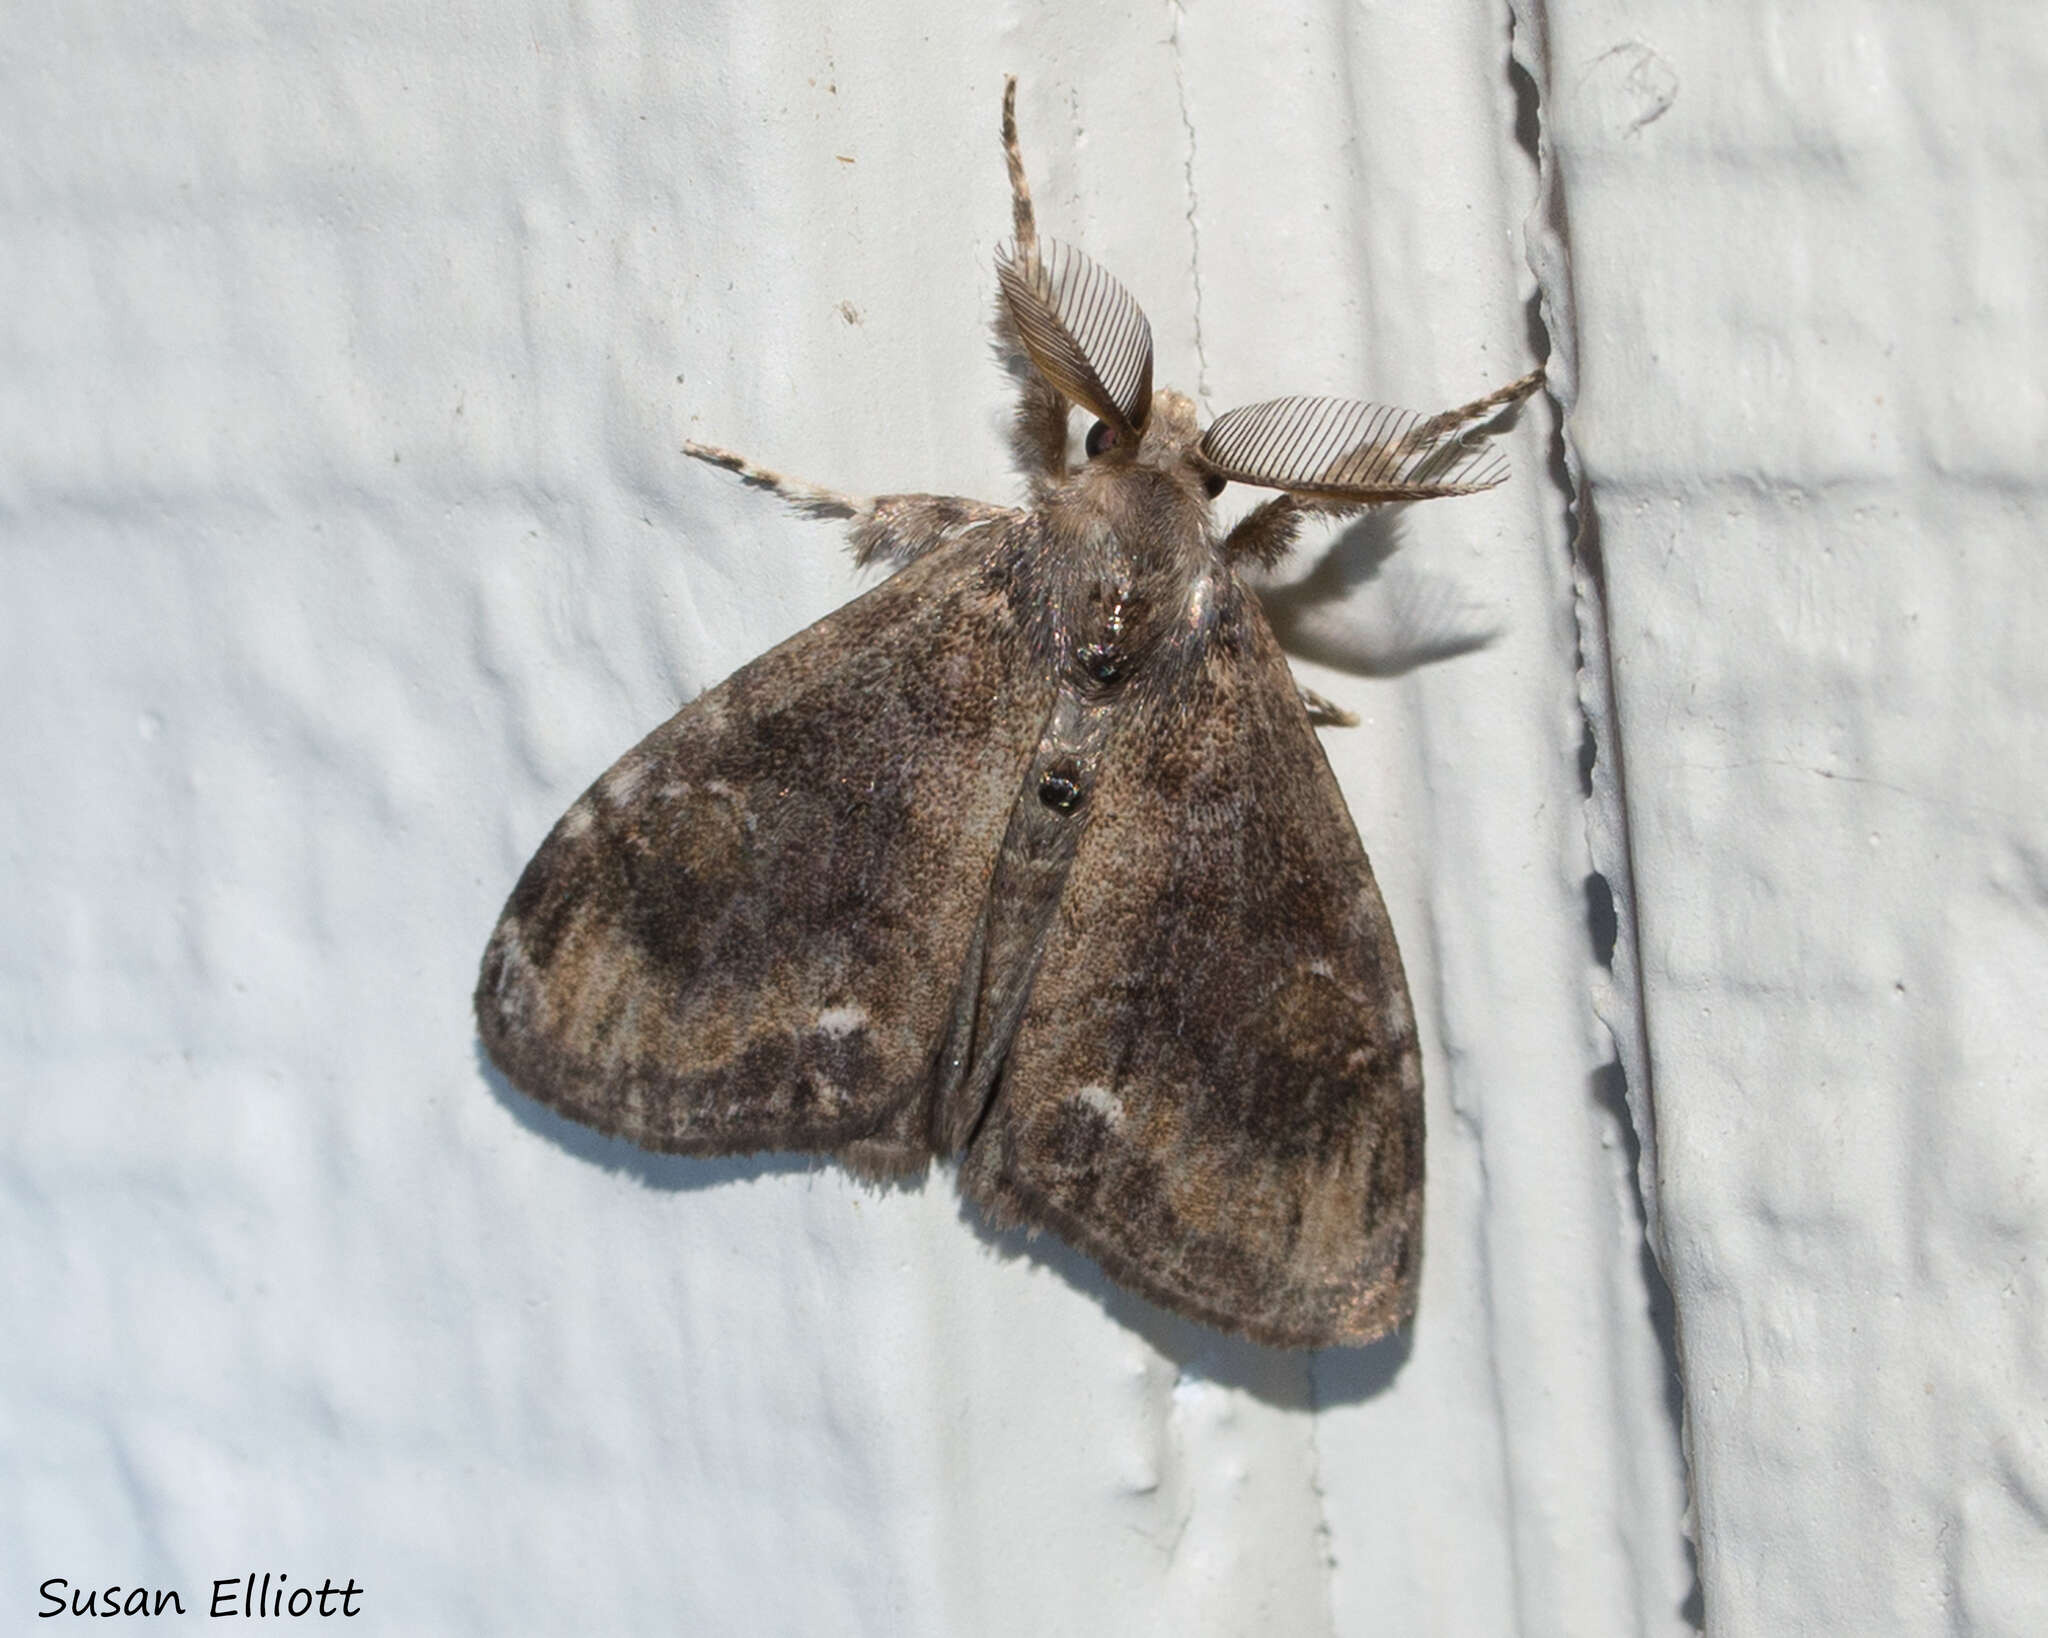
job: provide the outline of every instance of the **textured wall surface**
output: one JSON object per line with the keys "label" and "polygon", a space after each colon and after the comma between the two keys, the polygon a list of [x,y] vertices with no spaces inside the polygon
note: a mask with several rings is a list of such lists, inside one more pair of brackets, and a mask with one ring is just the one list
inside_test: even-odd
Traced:
{"label": "textured wall surface", "polygon": [[1655,1110],[1658,1222],[1677,1299],[1706,1610],[1716,1631],[2026,1634],[2048,1631],[2048,1085],[2048,669],[2043,477],[2048,468],[2048,127],[2037,92],[2048,72],[2048,12],[2012,6],[1587,4],[1547,8],[1548,134],[1557,160],[1545,293],[1576,302],[1575,355],[1555,370],[1606,570],[1605,642],[1634,876],[1647,1076],[1637,1077],[1638,1111]]}
{"label": "textured wall surface", "polygon": [[[2041,508],[2044,26],[2013,8],[1816,7],[1802,21],[1655,6],[1453,7],[825,8],[754,4],[255,7],[132,1],[37,16],[0,45],[0,682],[8,696],[0,842],[0,1628],[32,1620],[40,1582],[177,1588],[202,1613],[215,1577],[354,1578],[374,1632],[1685,1633],[1820,1630],[2031,1633],[2048,1617],[2042,1310],[2044,862]],[[1325,736],[1401,935],[1425,1043],[1431,1178],[1421,1318],[1378,1348],[1299,1357],[1231,1342],[1118,1293],[1081,1257],[979,1228],[944,1175],[883,1195],[792,1157],[700,1163],[643,1156],[555,1119],[484,1068],[467,1008],[477,956],[522,862],[577,792],[678,703],[860,589],[835,536],[677,453],[705,437],[829,485],[1012,497],[985,325],[1008,208],[994,124],[1012,70],[1044,223],[1112,268],[1150,312],[1161,374],[1214,411],[1291,390],[1438,408],[1551,359],[1556,389],[1506,442],[1513,483],[1311,539],[1270,600],[1303,678],[1365,719]],[[1690,1439],[1702,1585],[1688,1548],[1680,1427]],[[1637,1156],[1678,1317],[1646,1255]]]}

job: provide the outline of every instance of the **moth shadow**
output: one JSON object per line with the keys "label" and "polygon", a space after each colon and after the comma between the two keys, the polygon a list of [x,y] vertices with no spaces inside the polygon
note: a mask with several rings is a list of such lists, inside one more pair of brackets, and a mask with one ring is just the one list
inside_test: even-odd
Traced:
{"label": "moth shadow", "polygon": [[[1281,1409],[1311,1410],[1368,1399],[1390,1387],[1410,1352],[1409,1336],[1404,1332],[1362,1348],[1333,1348],[1312,1353],[1261,1345],[1172,1313],[1114,1283],[1094,1260],[1051,1234],[1022,1227],[996,1229],[975,1203],[956,1193],[958,1216],[1003,1259],[1029,1258],[1095,1301],[1114,1322],[1133,1332],[1191,1375],[1248,1393]],[[829,1157],[771,1150],[744,1156],[695,1156],[657,1153],[576,1122],[521,1091],[501,1073],[476,1040],[472,1055],[491,1097],[525,1130],[582,1161],[664,1191],[701,1191],[763,1177],[812,1174],[833,1163]],[[869,1187],[919,1189],[928,1185],[928,1172],[897,1180],[869,1181]]]}
{"label": "moth shadow", "polygon": [[776,1150],[741,1156],[696,1156],[658,1153],[607,1135],[564,1116],[516,1088],[491,1061],[478,1040],[472,1047],[478,1069],[493,1097],[521,1127],[576,1158],[611,1172],[628,1174],[648,1187],[668,1191],[701,1191],[733,1182],[769,1176],[810,1173],[825,1164],[823,1158]]}
{"label": "moth shadow", "polygon": [[1287,652],[1355,676],[1390,678],[1489,646],[1501,635],[1497,621],[1454,580],[1417,569],[1386,585],[1387,597],[1377,608],[1360,609],[1358,589],[1385,578],[1385,566],[1402,544],[1402,506],[1386,506],[1364,514],[1335,535],[1304,577],[1279,583],[1260,583],[1259,594],[1269,622]]}
{"label": "moth shadow", "polygon": [[959,1216],[985,1244],[1005,1259],[1029,1258],[1098,1304],[1112,1321],[1135,1333],[1189,1375],[1244,1392],[1281,1410],[1308,1411],[1364,1401],[1390,1388],[1412,1349],[1409,1333],[1402,1332],[1361,1348],[1334,1348],[1311,1352],[1263,1345],[1170,1312],[1114,1283],[1096,1261],[1049,1233],[1024,1227],[996,1228],[966,1196],[958,1196]]}

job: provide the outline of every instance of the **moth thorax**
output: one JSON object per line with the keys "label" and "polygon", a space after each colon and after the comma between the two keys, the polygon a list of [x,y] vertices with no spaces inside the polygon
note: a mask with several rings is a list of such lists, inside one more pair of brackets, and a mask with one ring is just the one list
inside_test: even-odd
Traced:
{"label": "moth thorax", "polygon": [[1084,695],[1102,696],[1125,681],[1134,667],[1130,634],[1132,589],[1128,582],[1115,577],[1096,584],[1090,599],[1092,620],[1084,620],[1074,634],[1068,669],[1074,683]]}

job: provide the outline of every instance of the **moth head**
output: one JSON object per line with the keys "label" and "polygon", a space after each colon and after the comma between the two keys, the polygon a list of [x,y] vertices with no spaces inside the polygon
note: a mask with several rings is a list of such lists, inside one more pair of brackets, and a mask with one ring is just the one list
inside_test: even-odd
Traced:
{"label": "moth head", "polygon": [[1091,467],[1122,468],[1134,463],[1170,472],[1191,493],[1211,501],[1232,481],[1284,491],[1305,500],[1346,507],[1473,493],[1503,481],[1506,463],[1485,444],[1487,417],[1523,397],[1535,378],[1445,414],[1429,417],[1357,401],[1299,396],[1267,400],[1227,412],[1202,432],[1187,398],[1165,389],[1154,395],[1151,330],[1143,311],[1118,281],[1080,252],[1053,240],[1014,243],[998,254],[997,270],[1004,308],[1016,338],[1041,376],[1066,399],[1095,418],[1083,441]]}

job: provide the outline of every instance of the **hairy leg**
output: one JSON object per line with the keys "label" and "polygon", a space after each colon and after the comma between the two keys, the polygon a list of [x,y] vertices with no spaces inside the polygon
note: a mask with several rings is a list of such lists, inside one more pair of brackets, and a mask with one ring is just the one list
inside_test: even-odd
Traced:
{"label": "hairy leg", "polygon": [[1297,682],[1296,690],[1313,726],[1357,727],[1360,719],[1356,714]]}
{"label": "hairy leg", "polygon": [[1224,541],[1223,552],[1231,560],[1245,559],[1269,568],[1276,565],[1291,551],[1303,522],[1311,516],[1344,518],[1364,510],[1363,504],[1318,499],[1282,493],[1260,503],[1238,521]]}
{"label": "hairy leg", "polygon": [[721,447],[689,442],[683,452],[734,473],[751,486],[764,489],[807,517],[849,520],[855,560],[864,567],[879,561],[901,566],[973,529],[1016,524],[1024,515],[1018,511],[962,498],[922,494],[899,494],[860,498],[813,486],[761,466]]}
{"label": "hairy leg", "polygon": [[765,489],[804,515],[824,519],[855,519],[869,514],[873,501],[814,486],[760,466],[732,451],[716,446],[687,441],[681,446],[685,454],[732,472],[753,487]]}

